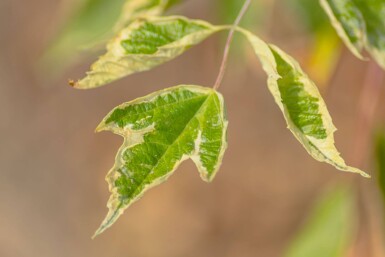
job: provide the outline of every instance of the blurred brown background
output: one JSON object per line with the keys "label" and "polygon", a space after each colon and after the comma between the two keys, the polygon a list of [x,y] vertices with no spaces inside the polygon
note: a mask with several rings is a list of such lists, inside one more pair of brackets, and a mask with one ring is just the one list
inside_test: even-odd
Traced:
{"label": "blurred brown background", "polygon": [[[247,48],[244,55],[232,55],[224,82],[220,90],[226,97],[229,123],[229,146],[221,170],[212,185],[202,182],[192,162],[188,161],[164,184],[148,192],[142,199],[129,208],[113,227],[92,241],[91,236],[107,212],[106,205],[109,194],[104,178],[114,161],[114,156],[123,139],[108,133],[95,134],[94,129],[100,121],[114,106],[163,88],[180,84],[213,85],[221,59],[224,34],[215,36],[173,61],[151,71],[131,76],[106,87],[88,91],[78,91],[67,86],[67,78],[79,78],[90,64],[92,57],[52,80],[50,74],[39,76],[37,62],[57,28],[64,19],[72,1],[46,0],[0,0],[0,257],[66,257],[70,256],[159,257],[210,257],[257,256],[270,257],[281,256],[302,224],[315,198],[325,185],[343,180],[352,180],[355,175],[340,173],[330,166],[314,161],[288,131],[283,118],[266,87],[266,77],[262,72],[258,61]],[[346,50],[342,50],[342,57],[332,78],[323,92],[330,111],[339,130],[336,134],[336,143],[348,163],[356,164],[353,155],[357,124],[357,109],[367,64],[356,59]],[[281,47],[305,64],[311,41],[293,14],[276,5],[269,21],[260,28],[260,35]],[[222,22],[216,11],[221,1],[190,0],[172,11],[194,18],[203,18],[215,23]],[[380,121],[384,119],[384,104],[381,100],[376,119]],[[370,187],[375,182],[366,179],[363,183]],[[372,169],[369,161],[360,168]],[[364,150],[363,154],[370,156],[370,150]],[[370,232],[362,231],[361,239]]]}

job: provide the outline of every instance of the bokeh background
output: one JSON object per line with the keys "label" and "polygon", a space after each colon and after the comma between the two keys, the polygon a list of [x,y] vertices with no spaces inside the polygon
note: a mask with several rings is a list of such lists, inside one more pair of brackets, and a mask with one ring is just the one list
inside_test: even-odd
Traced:
{"label": "bokeh background", "polygon": [[[377,188],[372,142],[372,133],[384,123],[384,92],[383,88],[364,91],[365,85],[372,78],[371,67],[375,63],[358,61],[341,43],[328,23],[322,24],[322,9],[307,9],[305,0],[278,1],[268,0],[255,1],[244,21],[245,26],[267,40],[279,46],[299,60],[303,67],[317,82],[338,128],[336,143],[348,163],[367,170],[375,176],[373,180],[364,180],[357,176],[336,171],[333,167],[317,162],[311,158],[286,128],[283,117],[266,87],[266,77],[250,48],[241,38],[236,38],[225,79],[220,90],[226,99],[229,122],[229,145],[222,167],[215,180],[210,184],[202,183],[192,161],[185,162],[167,182],[151,190],[139,201],[129,208],[114,226],[92,241],[91,236],[104,217],[109,193],[104,177],[113,164],[116,152],[122,142],[118,136],[107,133],[94,134],[94,129],[105,115],[116,105],[164,88],[180,84],[194,84],[210,86],[214,83],[220,62],[226,33],[215,35],[182,56],[151,71],[130,76],[106,87],[87,91],[75,90],[67,85],[68,78],[76,79],[83,75],[95,56],[91,55],[60,71],[41,67],[40,60],[58,30],[70,16],[77,1],[51,0],[0,0],[0,257],[66,257],[70,256],[159,257],[214,257],[283,256],[305,222],[309,212],[321,193],[332,184],[347,183],[354,185],[360,195],[356,211],[359,224],[348,255],[358,257],[382,256],[382,208]],[[169,12],[207,20],[214,23],[227,23],[233,20],[243,1],[218,0],[214,1],[187,0]]]}

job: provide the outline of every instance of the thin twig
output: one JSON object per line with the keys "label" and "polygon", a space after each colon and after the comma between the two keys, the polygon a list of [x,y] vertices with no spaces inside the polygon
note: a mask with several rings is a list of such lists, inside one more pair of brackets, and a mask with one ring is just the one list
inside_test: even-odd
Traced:
{"label": "thin twig", "polygon": [[229,33],[225,47],[223,58],[217,78],[213,88],[215,89],[215,90],[219,88],[223,79],[225,72],[227,64],[230,47],[234,34],[236,28],[239,24],[242,18],[246,12],[249,6],[250,6],[251,0],[246,0],[232,27]]}

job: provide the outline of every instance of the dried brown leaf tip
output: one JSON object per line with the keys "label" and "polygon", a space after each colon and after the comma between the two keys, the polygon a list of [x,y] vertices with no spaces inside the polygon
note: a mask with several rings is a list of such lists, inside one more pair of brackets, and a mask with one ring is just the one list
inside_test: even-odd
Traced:
{"label": "dried brown leaf tip", "polygon": [[76,83],[74,80],[70,79],[69,78],[68,83],[71,87],[75,87]]}

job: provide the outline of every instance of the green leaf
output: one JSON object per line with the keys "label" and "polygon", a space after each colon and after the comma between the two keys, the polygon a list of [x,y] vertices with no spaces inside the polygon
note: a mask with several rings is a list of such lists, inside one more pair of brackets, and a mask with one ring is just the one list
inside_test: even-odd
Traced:
{"label": "green leaf", "polygon": [[351,172],[358,173],[365,177],[370,177],[365,172],[353,167],[347,166],[334,145],[334,136],[335,128],[325,103],[320,94],[316,86],[302,70],[297,62],[291,57],[275,46],[267,44],[251,33],[242,29],[238,29],[248,38],[262,64],[263,68],[268,76],[268,87],[280,109],[283,113],[289,129],[312,157],[319,161],[328,163],[340,170]]}
{"label": "green leaf", "polygon": [[321,0],[321,4],[328,15],[334,27],[339,35],[354,55],[355,54],[358,58],[363,59],[361,52],[365,49],[368,51],[381,67],[385,69],[385,0]]}
{"label": "green leaf", "polygon": [[101,86],[131,74],[147,70],[164,63],[180,55],[192,46],[199,43],[218,30],[222,29],[222,27],[215,27],[206,22],[198,20],[190,20],[183,17],[175,16],[171,17],[150,17],[137,20],[121,31],[122,32],[107,45],[107,53],[100,58],[97,62],[93,64],[86,77],[74,84],[74,88],[87,89]]}
{"label": "green leaf", "polygon": [[95,234],[98,235],[113,224],[128,206],[138,199],[149,189],[165,181],[178,167],[184,160],[191,159],[196,165],[203,180],[208,182],[213,179],[220,166],[227,144],[226,138],[227,122],[224,111],[224,104],[222,96],[214,90],[197,86],[182,85],[153,93],[145,97],[120,105],[107,115],[98,127],[97,131],[107,130],[124,137],[124,142],[117,154],[114,167],[109,172],[106,179],[112,194],[108,203],[109,213]]}
{"label": "green leaf", "polygon": [[114,30],[120,30],[124,24],[128,24],[136,18],[149,15],[154,16],[162,14],[169,6],[173,0],[113,0],[109,1],[101,0],[85,0],[81,7],[77,10],[56,39],[55,39],[45,55],[45,60],[48,64],[53,63],[57,66],[57,62],[64,63],[68,62],[75,56],[74,51],[83,51],[108,40],[114,34]]}
{"label": "green leaf", "polygon": [[354,198],[352,192],[346,188],[342,187],[329,192],[316,204],[303,228],[290,247],[288,251],[284,256],[289,257],[344,257],[353,238],[356,219],[355,215],[356,211],[354,207]]}

